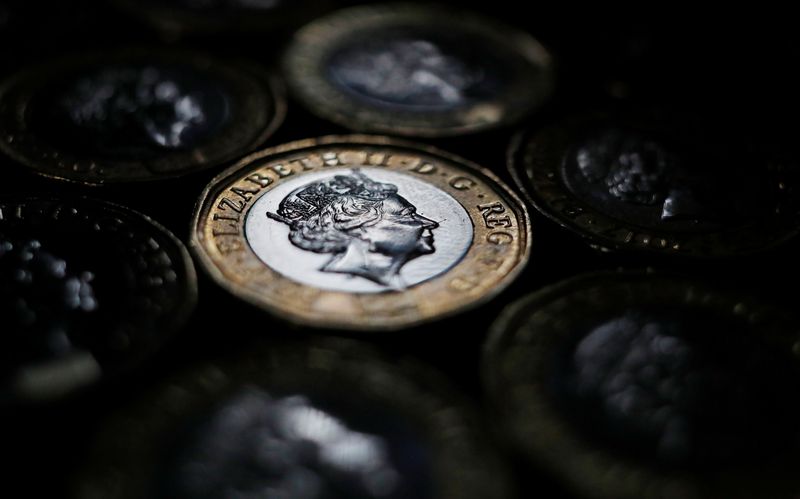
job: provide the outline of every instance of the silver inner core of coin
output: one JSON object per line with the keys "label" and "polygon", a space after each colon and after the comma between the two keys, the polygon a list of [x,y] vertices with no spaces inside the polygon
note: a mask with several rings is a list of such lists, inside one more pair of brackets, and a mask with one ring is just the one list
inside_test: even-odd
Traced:
{"label": "silver inner core of coin", "polygon": [[403,289],[419,284],[445,272],[460,261],[469,249],[473,236],[472,222],[463,206],[446,192],[411,175],[369,167],[311,173],[285,181],[259,198],[248,213],[245,223],[245,235],[252,250],[268,266],[290,279],[321,289],[357,293],[374,293]]}
{"label": "silver inner core of coin", "polygon": [[420,38],[401,37],[396,39],[366,39],[356,47],[348,47],[332,61],[330,69],[335,81],[349,89],[365,96],[396,105],[431,107],[455,107],[463,104],[470,98],[468,92],[485,80],[485,71],[467,63],[432,41]]}
{"label": "silver inner core of coin", "polygon": [[377,435],[360,432],[349,427],[346,422],[314,404],[303,395],[274,398],[256,387],[249,387],[218,411],[199,433],[199,439],[190,450],[188,458],[179,468],[178,482],[182,497],[209,497],[208,490],[217,492],[220,497],[250,498],[263,497],[312,499],[328,497],[332,490],[342,490],[362,498],[395,497],[402,475],[393,464],[388,442]]}

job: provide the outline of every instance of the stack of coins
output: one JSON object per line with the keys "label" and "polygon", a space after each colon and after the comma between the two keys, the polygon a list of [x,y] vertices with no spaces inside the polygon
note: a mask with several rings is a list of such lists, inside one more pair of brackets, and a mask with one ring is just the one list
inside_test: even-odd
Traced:
{"label": "stack of coins", "polygon": [[[650,17],[549,5],[238,0],[85,0],[66,8],[15,1],[0,8],[0,234],[0,304],[5,346],[0,352],[0,436],[14,459],[7,486],[33,496],[88,498],[480,499],[537,496],[559,498],[788,498],[800,496],[800,438],[793,424],[800,415],[800,330],[792,285],[800,275],[795,255],[800,224],[800,178],[793,136],[779,122],[800,110],[780,69],[797,44],[780,34],[733,53],[730,28],[707,41],[706,23],[665,30]],[[762,59],[758,71],[740,69],[753,50]]]}

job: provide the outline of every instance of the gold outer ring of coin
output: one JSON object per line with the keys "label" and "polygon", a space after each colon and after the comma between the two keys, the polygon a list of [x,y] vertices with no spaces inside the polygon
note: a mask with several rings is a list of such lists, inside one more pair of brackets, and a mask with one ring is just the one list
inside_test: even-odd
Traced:
{"label": "gold outer ring of coin", "polygon": [[602,251],[640,251],[677,257],[706,258],[747,255],[772,248],[795,236],[800,230],[800,207],[797,200],[793,199],[795,189],[792,179],[798,174],[785,164],[764,162],[772,178],[770,184],[773,194],[770,200],[775,203],[774,216],[764,223],[754,223],[738,228],[698,233],[648,229],[603,213],[575,195],[563,182],[560,171],[561,163],[569,142],[574,139],[577,132],[588,123],[600,123],[609,116],[605,113],[592,113],[534,131],[524,130],[514,136],[507,151],[507,168],[516,185],[535,208],[552,221],[588,240],[592,246]]}
{"label": "gold outer ring of coin", "polygon": [[[137,47],[68,56],[21,70],[0,84],[0,151],[42,176],[92,186],[110,183],[153,181],[177,177],[223,164],[252,151],[273,134],[283,121],[286,113],[285,90],[280,80],[254,64],[223,60],[192,51],[155,49]],[[206,143],[192,149],[166,153],[152,160],[100,159],[68,151],[51,143],[33,131],[30,125],[30,102],[47,83],[61,74],[72,74],[78,68],[100,68],[104,64],[123,64],[128,62],[178,64],[202,71],[209,71],[229,86],[232,99],[243,99],[236,104],[230,122]]]}
{"label": "gold outer ring of coin", "polygon": [[648,271],[601,271],[579,275],[556,283],[522,297],[506,307],[491,326],[483,351],[481,374],[495,413],[502,420],[508,444],[520,450],[528,460],[547,469],[582,497],[598,499],[675,499],[775,497],[797,497],[786,478],[796,476],[797,458],[771,463],[756,470],[734,468],[734,471],[698,475],[642,463],[588,438],[563,417],[561,410],[548,395],[547,378],[549,370],[556,359],[552,352],[572,333],[570,321],[562,318],[574,316],[576,309],[592,308],[598,304],[621,304],[639,302],[661,305],[671,302],[703,307],[741,320],[772,345],[799,356],[800,342],[792,327],[792,316],[771,306],[746,292],[720,288],[711,281],[694,281],[678,275]]}
{"label": "gold outer ring of coin", "polygon": [[[510,284],[526,265],[530,252],[530,222],[526,208],[516,195],[489,171],[456,156],[426,146],[379,136],[350,135],[301,140],[253,154],[219,175],[206,187],[195,209],[190,246],[201,265],[218,284],[236,296],[290,322],[321,328],[366,331],[392,330],[417,325],[453,315],[487,302]],[[248,211],[259,198],[286,178],[327,168],[353,168],[358,166],[381,168],[410,175],[447,193],[463,206],[473,226],[473,238],[467,251],[449,270],[401,292],[359,293],[325,290],[302,284],[286,277],[262,262],[247,242],[244,227]]]}
{"label": "gold outer ring of coin", "polygon": [[483,419],[471,402],[466,399],[435,370],[412,359],[385,356],[355,341],[336,338],[291,345],[252,344],[245,355],[233,355],[178,372],[117,413],[101,428],[86,465],[73,476],[72,497],[84,499],[115,499],[148,497],[152,492],[148,487],[154,475],[159,473],[165,445],[176,429],[244,388],[266,390],[273,395],[305,395],[326,397],[332,402],[342,401],[358,404],[369,412],[370,407],[379,407],[408,424],[431,451],[431,476],[434,497],[445,499],[506,499],[514,496],[507,471],[483,429]]}
{"label": "gold outer ring of coin", "polygon": [[[320,117],[355,131],[384,133],[416,137],[440,137],[467,134],[507,125],[519,120],[545,103],[553,91],[555,78],[554,64],[548,51],[528,33],[485,17],[463,11],[455,12],[438,7],[419,4],[396,3],[385,5],[367,5],[346,8],[323,17],[302,28],[295,35],[283,58],[283,66],[290,90],[307,108]],[[471,36],[485,39],[517,55],[527,63],[526,74],[495,98],[469,105],[463,108],[443,111],[431,110],[424,113],[403,110],[402,106],[382,107],[368,105],[370,100],[353,98],[332,84],[321,67],[338,41],[359,31],[397,26],[430,27],[436,30],[462,30]]]}

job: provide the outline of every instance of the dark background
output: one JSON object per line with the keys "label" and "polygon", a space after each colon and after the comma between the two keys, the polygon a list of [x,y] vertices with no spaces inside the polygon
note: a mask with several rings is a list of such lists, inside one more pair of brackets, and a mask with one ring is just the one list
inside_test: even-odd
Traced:
{"label": "dark background", "polygon": [[[462,138],[420,140],[484,165],[512,185],[505,164],[506,149],[515,130],[525,126],[536,127],[565,115],[599,107],[661,108],[701,116],[708,124],[734,136],[749,136],[764,155],[794,162],[797,145],[800,82],[794,74],[800,52],[796,30],[789,14],[756,9],[699,12],[696,5],[632,10],[620,6],[610,9],[565,2],[454,2],[528,30],[551,50],[559,66],[555,98],[525,124]],[[123,377],[65,401],[45,406],[8,409],[2,414],[3,452],[11,466],[0,467],[0,496],[13,497],[7,491],[19,487],[25,496],[63,497],[66,483],[86,451],[96,428],[110,412],[121,408],[169,372],[196,361],[243,349],[251,342],[265,338],[289,341],[315,334],[275,320],[218,289],[199,268],[199,304],[189,323],[154,360]],[[655,267],[706,277],[753,292],[790,307],[796,306],[797,241],[757,256],[726,261],[699,262],[664,260],[653,256],[601,254],[531,209],[533,250],[528,268],[511,287],[486,306],[444,322],[397,333],[360,336],[391,355],[416,357],[440,369],[481,407],[486,409],[480,384],[479,357],[488,326],[502,308],[517,297],[568,276],[588,270]],[[4,78],[27,64],[68,53],[135,44],[181,46],[272,67],[297,22],[278,22],[263,31],[174,36],[152,28],[136,16],[99,1],[44,2],[26,1],[0,3],[0,76]],[[87,195],[123,204],[150,216],[187,242],[193,207],[203,188],[223,166],[175,180],[156,183],[102,187],[84,187],[38,177],[6,158],[0,158],[0,194]],[[319,135],[348,133],[343,128],[316,118],[290,99],[286,120],[266,146]],[[535,493],[540,497],[569,497],[559,486],[509,453],[523,496]],[[358,2],[335,2],[336,7]]]}

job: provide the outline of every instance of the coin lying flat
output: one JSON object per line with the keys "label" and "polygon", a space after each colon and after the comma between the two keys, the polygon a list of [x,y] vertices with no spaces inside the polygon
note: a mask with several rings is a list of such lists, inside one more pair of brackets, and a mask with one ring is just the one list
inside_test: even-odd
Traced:
{"label": "coin lying flat", "polygon": [[518,199],[489,172],[441,151],[379,137],[346,136],[304,140],[256,153],[217,177],[204,191],[193,219],[192,247],[204,267],[217,282],[232,293],[293,322],[320,327],[368,330],[399,328],[437,319],[486,301],[510,283],[529,258],[530,229],[526,211]]}
{"label": "coin lying flat", "polygon": [[596,113],[571,118],[537,131],[520,133],[515,139],[509,154],[509,168],[517,183],[540,211],[563,226],[582,235],[601,248],[621,250],[640,250],[676,255],[718,257],[750,253],[776,245],[797,233],[800,210],[796,194],[797,172],[756,154],[741,142],[730,143],[732,138],[715,136],[690,121],[607,113]]}
{"label": "coin lying flat", "polygon": [[491,447],[486,442],[473,410],[435,374],[417,364],[388,362],[365,351],[334,344],[319,344],[301,347],[261,349],[244,357],[220,361],[173,377],[148,396],[113,419],[100,434],[75,495],[82,498],[155,498],[280,497],[313,499],[486,498],[508,498],[507,480]]}
{"label": "coin lying flat", "polygon": [[164,179],[219,165],[250,152],[271,134],[283,118],[284,104],[281,91],[270,77],[254,67],[209,58],[198,53],[158,50],[127,50],[66,58],[24,70],[7,80],[0,89],[0,150],[42,175],[90,184]]}
{"label": "coin lying flat", "polygon": [[284,58],[284,71],[294,94],[314,113],[350,129],[414,136],[442,136],[474,132],[511,123],[542,105],[551,93],[553,81],[553,68],[548,52],[528,34],[474,15],[430,6],[396,4],[385,6],[360,6],[339,11],[312,22],[297,33]]}
{"label": "coin lying flat", "polygon": [[158,349],[168,336],[183,324],[194,305],[196,297],[196,279],[188,252],[174,236],[144,216],[118,206],[91,200],[17,199],[0,199],[0,315],[2,319],[3,347],[0,351],[0,404],[56,399],[130,367]]}
{"label": "coin lying flat", "polygon": [[787,314],[738,293],[672,277],[633,273],[585,275],[527,296],[506,309],[493,326],[484,357],[487,387],[502,417],[511,442],[585,496],[599,498],[796,497],[800,486],[795,478],[797,465],[800,370],[797,325]]}

